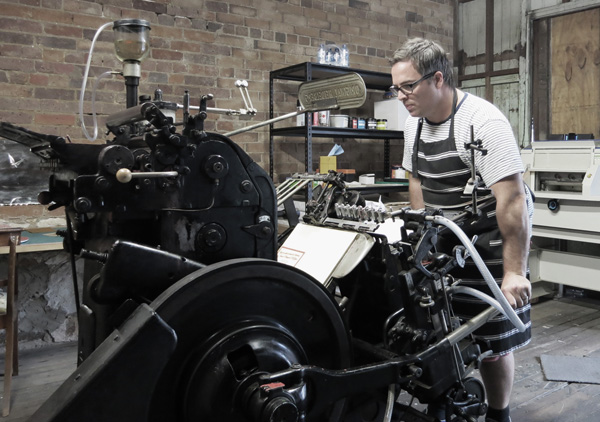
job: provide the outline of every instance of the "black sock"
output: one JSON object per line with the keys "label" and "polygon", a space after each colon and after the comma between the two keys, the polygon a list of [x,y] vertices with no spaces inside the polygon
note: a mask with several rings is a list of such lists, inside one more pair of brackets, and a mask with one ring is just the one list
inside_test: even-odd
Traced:
{"label": "black sock", "polygon": [[486,418],[492,419],[493,421],[500,422],[510,422],[510,410],[508,405],[506,408],[502,409],[495,409],[491,407],[489,407],[486,415]]}

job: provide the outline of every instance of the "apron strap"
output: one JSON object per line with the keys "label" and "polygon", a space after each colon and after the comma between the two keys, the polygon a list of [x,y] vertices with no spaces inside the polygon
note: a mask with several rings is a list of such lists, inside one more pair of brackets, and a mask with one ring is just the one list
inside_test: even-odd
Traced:
{"label": "apron strap", "polygon": [[[419,143],[421,138],[421,134],[423,125],[423,118],[420,118],[419,120],[417,129],[413,146],[412,161],[412,170],[411,177],[419,179],[418,170],[418,161]],[[454,122],[455,112],[457,104],[457,92],[454,88],[453,95],[453,100],[451,113],[450,120],[449,139],[454,140]]]}
{"label": "apron strap", "polygon": [[449,134],[449,139],[454,140],[454,120],[458,97],[457,96],[457,91],[455,88],[453,91],[453,101],[452,106],[450,127]]}
{"label": "apron strap", "polygon": [[415,138],[413,147],[412,162],[412,170],[411,177],[419,179],[418,170],[418,157],[419,145],[420,137],[423,125],[423,118],[420,118],[419,120]]}

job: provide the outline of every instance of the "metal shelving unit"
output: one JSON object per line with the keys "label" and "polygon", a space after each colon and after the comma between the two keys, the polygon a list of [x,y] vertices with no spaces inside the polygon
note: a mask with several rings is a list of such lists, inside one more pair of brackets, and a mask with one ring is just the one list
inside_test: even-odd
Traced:
{"label": "metal shelving unit", "polygon": [[[380,139],[384,140],[384,177],[390,177],[390,164],[389,160],[390,150],[390,139],[402,139],[404,135],[403,131],[338,128],[319,126],[312,126],[308,115],[303,126],[298,126],[279,128],[274,128],[273,123],[270,126],[269,163],[269,174],[273,178],[274,137],[304,137],[305,143],[305,172],[312,172],[312,138],[343,138]],[[359,74],[365,82],[367,89],[386,91],[393,83],[390,74],[386,73],[367,71],[352,68],[327,65],[306,62],[270,72],[270,85],[269,118],[274,118],[274,84],[276,80],[285,80],[302,82],[330,77],[352,72]]]}

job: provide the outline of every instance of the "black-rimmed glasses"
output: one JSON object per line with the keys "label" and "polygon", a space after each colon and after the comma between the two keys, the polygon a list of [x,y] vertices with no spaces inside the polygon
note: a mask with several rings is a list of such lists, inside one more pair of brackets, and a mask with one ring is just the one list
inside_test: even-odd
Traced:
{"label": "black-rimmed glasses", "polygon": [[415,87],[421,82],[433,76],[436,72],[434,71],[423,76],[423,77],[412,83],[404,84],[399,86],[393,85],[389,87],[389,90],[394,96],[398,96],[399,92],[401,92],[405,95],[412,94]]}

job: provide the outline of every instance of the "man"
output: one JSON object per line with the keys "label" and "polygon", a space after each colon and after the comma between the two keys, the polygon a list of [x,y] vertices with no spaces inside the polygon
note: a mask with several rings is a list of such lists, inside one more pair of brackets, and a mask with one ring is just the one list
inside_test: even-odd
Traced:
{"label": "man", "polygon": [[[481,184],[492,190],[478,196],[483,205],[481,218],[466,231],[469,236],[478,235],[476,246],[507,299],[527,327],[526,333],[519,333],[503,315],[495,318],[474,333],[483,350],[492,350],[492,355],[483,361],[480,370],[488,396],[489,409],[486,416],[487,422],[510,422],[509,403],[514,377],[514,357],[512,352],[530,341],[530,311],[531,285],[526,277],[531,227],[532,197],[522,179],[523,167],[518,147],[508,120],[497,108],[485,100],[456,89],[450,63],[442,47],[434,42],[418,38],[409,40],[393,55],[391,72],[394,90],[410,114],[406,121],[403,167],[411,173],[409,181],[409,196],[412,209],[428,207],[442,208],[447,216],[463,210],[471,201],[471,196],[462,194],[471,176],[470,164],[471,152],[464,144],[471,141],[471,131],[487,153],[475,152],[476,168]],[[455,314],[469,318],[488,306],[477,300],[465,296],[452,298]],[[487,286],[473,266],[467,266],[453,275],[467,285],[489,293]],[[438,246],[443,250],[443,240]]]}

